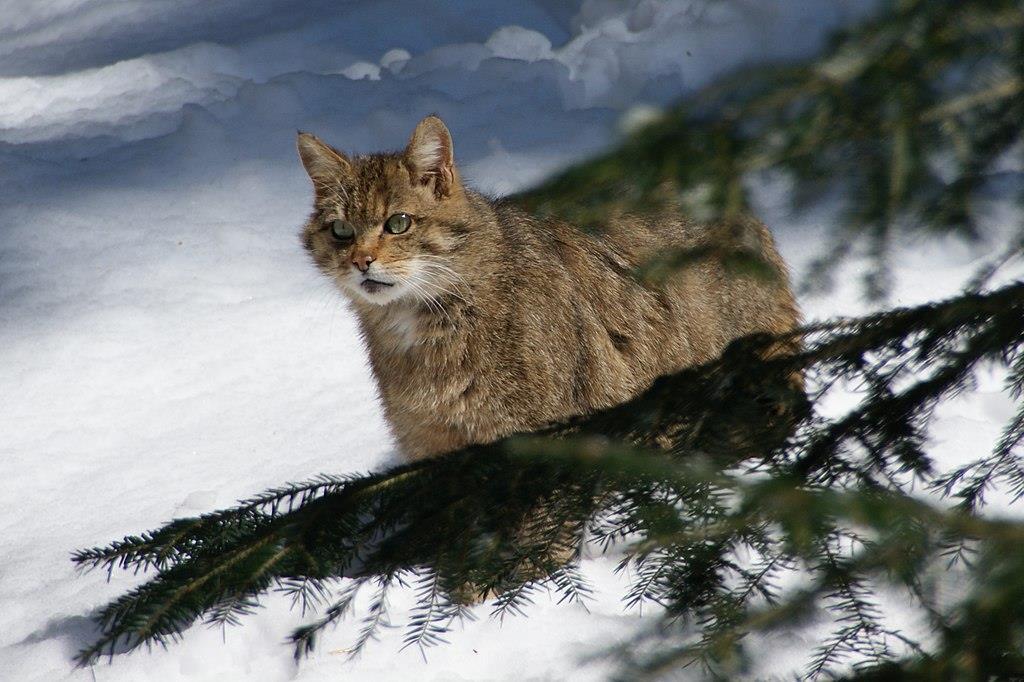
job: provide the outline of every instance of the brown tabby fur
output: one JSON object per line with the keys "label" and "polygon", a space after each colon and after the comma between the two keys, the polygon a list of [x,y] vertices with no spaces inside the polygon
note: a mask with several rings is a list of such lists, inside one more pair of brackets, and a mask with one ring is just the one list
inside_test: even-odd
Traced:
{"label": "brown tabby fur", "polygon": [[[604,234],[588,234],[560,220],[533,217],[503,202],[490,200],[464,187],[453,162],[451,137],[441,120],[432,116],[421,121],[404,152],[349,158],[306,133],[299,134],[299,153],[315,185],[315,210],[304,229],[303,240],[318,267],[341,287],[357,314],[388,419],[404,455],[414,460],[534,428],[621,402],[640,394],[659,376],[714,359],[732,339],[755,332],[787,332],[799,322],[784,265],[765,226],[749,219],[709,225],[690,224],[676,216],[618,218]],[[703,252],[657,286],[637,280],[634,271],[652,256],[693,248]],[[741,274],[724,267],[720,255],[735,250],[754,250],[779,273],[776,279]],[[395,236],[382,230],[388,217],[401,211],[414,217],[411,229]],[[355,238],[346,244],[331,236],[330,223],[340,218],[355,227]],[[366,276],[394,286],[360,285]],[[352,260],[364,265],[373,258],[365,276]]]}

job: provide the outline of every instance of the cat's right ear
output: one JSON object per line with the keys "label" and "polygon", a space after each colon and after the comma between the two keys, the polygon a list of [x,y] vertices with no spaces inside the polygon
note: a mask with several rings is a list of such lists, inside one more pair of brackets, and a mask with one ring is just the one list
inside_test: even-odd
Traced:
{"label": "cat's right ear", "polygon": [[418,185],[431,186],[436,197],[440,199],[449,196],[458,181],[454,164],[452,139],[449,130],[437,115],[429,115],[417,125],[403,155],[404,161],[414,183]]}
{"label": "cat's right ear", "polygon": [[319,139],[315,135],[299,131],[297,138],[297,148],[301,161],[318,192],[321,187],[338,182],[352,172],[352,165],[345,156]]}

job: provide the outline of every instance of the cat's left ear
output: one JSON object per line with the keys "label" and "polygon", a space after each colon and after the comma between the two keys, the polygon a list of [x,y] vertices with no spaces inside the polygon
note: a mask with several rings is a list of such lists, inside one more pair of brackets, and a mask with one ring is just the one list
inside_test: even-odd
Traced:
{"label": "cat's left ear", "polygon": [[452,139],[448,129],[441,119],[434,114],[425,118],[417,125],[406,148],[403,158],[414,183],[426,186],[432,185],[436,197],[440,199],[450,195],[457,182],[457,178],[454,163]]}
{"label": "cat's left ear", "polygon": [[343,154],[332,147],[326,144],[314,135],[300,131],[297,136],[297,149],[303,165],[318,191],[324,185],[341,180],[352,172],[352,165]]}

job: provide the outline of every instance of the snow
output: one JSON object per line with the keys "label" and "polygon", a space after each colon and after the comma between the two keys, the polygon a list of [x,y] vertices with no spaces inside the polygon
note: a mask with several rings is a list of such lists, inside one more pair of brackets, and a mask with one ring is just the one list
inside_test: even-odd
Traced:
{"label": "snow", "polygon": [[[72,670],[69,657],[93,635],[86,615],[142,578],[74,573],[69,551],[158,526],[172,517],[200,514],[286,481],[379,468],[395,460],[364,353],[341,298],[310,265],[296,238],[309,207],[310,189],[294,152],[294,130],[309,130],[345,150],[360,152],[402,147],[419,118],[437,111],[453,130],[456,159],[471,185],[496,194],[512,192],[601,149],[675,99],[741,64],[806,56],[820,48],[829,30],[866,14],[875,3],[853,0],[820,3],[732,0],[549,0],[424,3],[401,0],[229,1],[3,0],[0,14],[0,493],[7,500],[0,541],[0,678],[21,680],[322,679],[594,679],[611,670],[604,661],[580,662],[646,621],[620,604],[621,585],[608,558],[589,558],[584,569],[598,588],[589,612],[540,599],[527,618],[493,622],[485,611],[424,660],[416,650],[399,651],[402,630],[389,630],[355,662],[343,662],[355,626],[339,626],[312,658],[295,667],[282,640],[303,618],[273,595],[259,614],[225,632],[195,626],[171,649],[122,655],[88,670]],[[900,259],[897,303],[916,302],[955,292],[987,247],[927,242]],[[832,214],[791,215],[781,208],[785,187],[765,181],[763,213],[776,229],[785,255],[797,269],[817,254]],[[981,402],[959,407],[949,446],[975,425],[988,438],[1006,406],[994,387]],[[862,312],[854,275],[833,295],[803,301],[811,318]],[[395,594],[396,621],[412,595]]]}

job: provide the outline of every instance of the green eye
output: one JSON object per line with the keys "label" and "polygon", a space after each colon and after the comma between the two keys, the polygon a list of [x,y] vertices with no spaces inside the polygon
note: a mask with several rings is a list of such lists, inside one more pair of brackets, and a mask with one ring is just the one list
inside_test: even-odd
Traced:
{"label": "green eye", "polygon": [[412,221],[411,217],[405,213],[398,213],[389,217],[385,223],[384,229],[391,234],[401,234],[405,232],[410,228]]}
{"label": "green eye", "polygon": [[331,233],[334,238],[341,241],[350,240],[354,237],[355,230],[351,223],[341,220],[334,220],[331,224]]}

